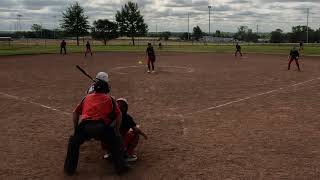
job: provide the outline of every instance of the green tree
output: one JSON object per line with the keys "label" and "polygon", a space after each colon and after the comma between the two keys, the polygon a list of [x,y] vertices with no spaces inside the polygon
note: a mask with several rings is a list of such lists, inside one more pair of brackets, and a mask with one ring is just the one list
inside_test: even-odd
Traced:
{"label": "green tree", "polygon": [[[289,41],[294,43],[299,42],[306,42],[307,40],[307,26],[296,26],[292,27],[292,32],[289,37]],[[314,30],[309,27],[308,26],[309,34],[309,41],[312,42],[314,37],[313,38],[314,32]]]}
{"label": "green tree", "polygon": [[256,33],[253,33],[252,29],[248,29],[248,27],[246,26],[241,26],[238,28],[238,32],[234,35],[234,38],[241,41],[252,42],[257,42],[259,37]]}
{"label": "green tree", "polygon": [[182,33],[180,36],[180,39],[183,40],[188,40],[188,32],[184,32],[186,33]]}
{"label": "green tree", "polygon": [[217,37],[221,37],[221,31],[220,30],[216,30],[215,36]]}
{"label": "green tree", "polygon": [[198,40],[203,37],[203,33],[200,27],[198,26],[197,26],[193,28],[193,36],[196,41],[200,41]]}
{"label": "green tree", "polygon": [[34,31],[36,37],[40,37],[41,32],[42,30],[42,26],[38,24],[33,24],[31,27],[31,31]]}
{"label": "green tree", "polygon": [[124,5],[121,9],[121,11],[117,11],[116,16],[116,20],[118,24],[121,36],[122,35],[126,35],[127,37],[131,37],[133,45],[135,45],[134,37],[138,36],[142,36],[147,34],[148,28],[147,24],[145,24],[143,16],[140,13],[137,3],[134,3],[130,1],[128,3]]}
{"label": "green tree", "polygon": [[285,35],[284,35],[282,30],[280,29],[276,29],[276,30],[271,32],[271,36],[270,41],[272,43],[281,43],[285,41]]}
{"label": "green tree", "polygon": [[84,10],[77,1],[76,3],[72,4],[62,13],[63,17],[61,27],[68,33],[75,35],[77,39],[77,44],[79,47],[79,36],[87,34],[90,27],[88,20],[88,16],[86,16]]}
{"label": "green tree", "polygon": [[42,26],[38,24],[34,24],[31,26],[31,30],[35,32],[38,32],[42,30]]}
{"label": "green tree", "polygon": [[256,33],[253,33],[252,29],[248,29],[248,31],[245,37],[245,41],[250,42],[257,42],[259,37],[258,36]]}
{"label": "green tree", "polygon": [[169,40],[170,36],[171,36],[171,32],[167,31],[162,33],[161,33],[160,37],[164,39],[165,40]]}
{"label": "green tree", "polygon": [[107,19],[101,19],[94,21],[92,29],[92,34],[93,38],[97,39],[101,39],[103,40],[105,45],[106,45],[107,41],[113,39],[117,38],[118,36],[118,30],[117,32],[118,27],[116,23],[112,22]]}
{"label": "green tree", "polygon": [[238,28],[238,32],[234,35],[234,38],[238,40],[243,41],[246,39],[247,31],[248,33],[248,27],[246,26],[241,26]]}
{"label": "green tree", "polygon": [[314,42],[320,43],[320,27],[319,29],[315,31],[314,40]]}

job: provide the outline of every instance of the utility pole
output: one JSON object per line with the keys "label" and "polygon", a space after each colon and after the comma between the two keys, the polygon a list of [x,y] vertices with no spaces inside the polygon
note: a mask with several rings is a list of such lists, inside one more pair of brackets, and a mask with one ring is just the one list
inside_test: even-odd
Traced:
{"label": "utility pole", "polygon": [[188,40],[190,40],[190,28],[189,30],[190,25],[189,27],[190,23],[189,18],[190,18],[190,14],[188,12]]}
{"label": "utility pole", "polygon": [[40,38],[42,39],[43,37],[43,28],[42,23],[40,23],[41,29],[41,34],[40,32],[41,36]]}
{"label": "utility pole", "polygon": [[309,8],[307,8],[307,41],[305,42],[309,43]]}
{"label": "utility pole", "polygon": [[257,35],[259,32],[259,25],[257,23]]}
{"label": "utility pole", "polygon": [[18,24],[19,20],[18,19],[18,15],[17,17],[15,25],[15,28],[14,28],[16,32],[20,31],[18,29]]}
{"label": "utility pole", "polygon": [[211,16],[211,10],[212,6],[208,6],[209,12],[209,35],[210,37],[211,28],[210,30],[211,26],[210,24],[211,22],[211,18],[210,20]]}

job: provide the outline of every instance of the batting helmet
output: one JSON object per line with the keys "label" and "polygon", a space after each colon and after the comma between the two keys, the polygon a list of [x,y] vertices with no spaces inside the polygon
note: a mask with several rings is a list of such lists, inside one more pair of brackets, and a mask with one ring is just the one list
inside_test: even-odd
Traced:
{"label": "batting helmet", "polygon": [[103,72],[99,72],[98,74],[97,72],[96,79],[103,81],[107,83],[109,82],[109,77],[107,73]]}
{"label": "batting helmet", "polygon": [[94,85],[94,90],[97,92],[101,92],[108,93],[110,92],[110,88],[108,83],[109,81],[109,77],[107,73],[103,72],[98,72],[96,76],[96,80],[97,80]]}

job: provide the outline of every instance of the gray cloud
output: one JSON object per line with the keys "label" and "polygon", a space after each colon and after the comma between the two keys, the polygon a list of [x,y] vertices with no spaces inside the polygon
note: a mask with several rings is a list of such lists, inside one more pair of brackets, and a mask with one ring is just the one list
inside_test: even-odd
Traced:
{"label": "gray cloud", "polygon": [[[199,25],[205,32],[208,28],[208,4],[212,4],[212,29],[219,29],[223,31],[236,31],[240,25],[246,25],[252,28],[259,24],[264,31],[270,31],[279,28],[289,31],[293,25],[305,24],[306,16],[306,8],[310,8],[310,25],[314,28],[320,28],[320,0],[221,0],[132,0],[138,4],[145,20],[148,23],[150,31],[155,31],[156,27],[161,30],[170,31],[186,31],[186,26],[187,14],[190,13],[190,22],[191,26]],[[0,26],[0,30],[12,30],[16,21],[16,14],[23,14],[22,18],[23,28],[28,29],[34,23],[42,23],[44,27],[51,28],[56,27],[61,16],[61,12],[70,4],[76,0],[0,0],[0,18],[3,20]],[[121,6],[129,0],[77,0],[84,7],[91,23],[95,20],[101,18],[105,18],[113,20],[115,12],[121,9]]]}
{"label": "gray cloud", "polygon": [[243,4],[252,3],[252,1],[250,0],[232,0],[227,3],[234,4]]}
{"label": "gray cloud", "polygon": [[10,8],[11,7],[15,6],[17,4],[16,1],[12,0],[1,0],[0,3],[0,7]]}
{"label": "gray cloud", "polygon": [[21,3],[24,8],[30,10],[40,10],[47,7],[58,6],[62,6],[68,4],[64,1],[58,0],[22,0],[22,3]]}
{"label": "gray cloud", "polygon": [[298,2],[302,2],[311,3],[309,2],[313,3],[311,2],[315,3],[319,3],[319,0],[302,0],[304,1],[298,0],[258,0],[259,2],[264,3],[275,3],[273,2],[283,3]]}
{"label": "gray cloud", "polygon": [[[222,12],[231,11],[233,9],[232,6],[225,4],[218,4],[220,5],[216,5],[212,6],[212,7],[211,11],[216,12]],[[208,6],[196,6],[191,8],[194,10],[199,11],[208,12]]]}
{"label": "gray cloud", "polygon": [[192,1],[184,0],[177,0],[175,1],[169,1],[165,3],[164,4],[165,7],[188,7],[192,6]]}

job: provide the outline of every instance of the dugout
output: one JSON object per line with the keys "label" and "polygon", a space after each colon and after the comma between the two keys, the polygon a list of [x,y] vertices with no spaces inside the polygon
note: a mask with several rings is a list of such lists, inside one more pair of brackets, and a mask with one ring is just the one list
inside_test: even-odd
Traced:
{"label": "dugout", "polygon": [[7,42],[9,46],[11,45],[11,41],[12,41],[14,40],[10,37],[0,37],[0,42],[1,44]]}

